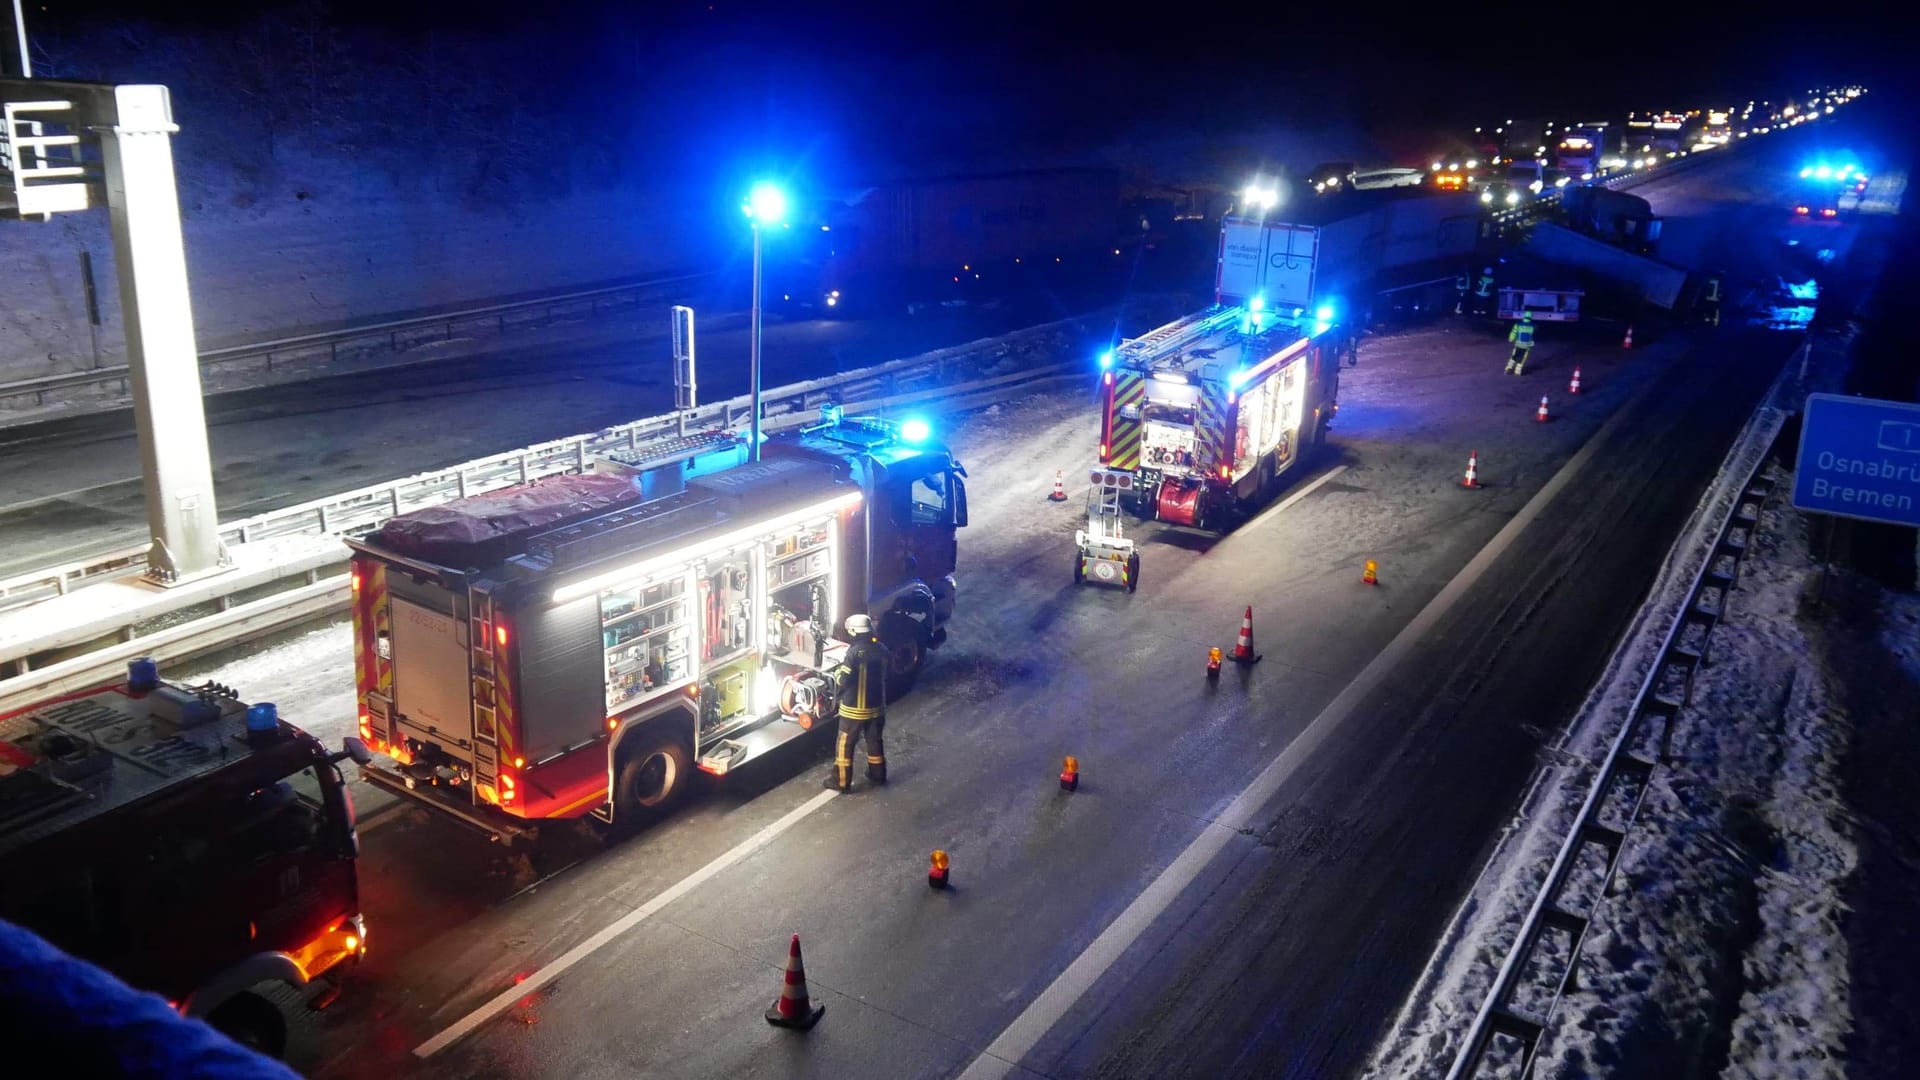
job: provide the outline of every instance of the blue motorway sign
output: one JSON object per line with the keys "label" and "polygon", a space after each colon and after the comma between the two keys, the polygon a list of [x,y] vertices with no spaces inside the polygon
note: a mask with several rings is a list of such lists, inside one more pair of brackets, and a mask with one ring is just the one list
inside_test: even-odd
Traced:
{"label": "blue motorway sign", "polygon": [[1804,412],[1792,503],[1797,509],[1909,526],[1920,526],[1920,405],[1866,398],[1817,393],[1809,395]]}

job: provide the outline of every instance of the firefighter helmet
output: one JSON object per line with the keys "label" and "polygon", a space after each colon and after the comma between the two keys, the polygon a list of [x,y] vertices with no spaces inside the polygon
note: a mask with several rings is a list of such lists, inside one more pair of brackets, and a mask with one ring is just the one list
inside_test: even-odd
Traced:
{"label": "firefighter helmet", "polygon": [[847,619],[847,629],[850,634],[861,636],[872,634],[872,621],[867,615],[856,613]]}

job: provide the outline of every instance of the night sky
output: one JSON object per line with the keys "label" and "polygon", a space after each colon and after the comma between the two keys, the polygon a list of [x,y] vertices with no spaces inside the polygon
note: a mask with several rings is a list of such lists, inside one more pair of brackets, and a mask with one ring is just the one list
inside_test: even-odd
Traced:
{"label": "night sky", "polygon": [[771,158],[940,163],[1091,152],[1124,139],[1227,135],[1261,127],[1356,133],[1411,156],[1423,138],[1529,108],[1539,117],[1616,116],[1630,108],[1694,106],[1833,82],[1887,83],[1892,34],[1874,31],[1874,8],[1857,5],[1836,18],[1780,19],[1724,5],[1430,5],[1423,15],[1377,4],[1219,4],[809,3],[715,2],[526,4],[483,0],[351,0],[157,5],[107,0],[43,0],[29,24],[52,26],[134,17],[214,28],[258,18],[263,8],[320,13],[333,22],[409,37],[433,31],[502,40],[521,78],[538,77],[542,93],[575,114],[671,114],[661,130],[690,156],[708,159],[754,141]]}

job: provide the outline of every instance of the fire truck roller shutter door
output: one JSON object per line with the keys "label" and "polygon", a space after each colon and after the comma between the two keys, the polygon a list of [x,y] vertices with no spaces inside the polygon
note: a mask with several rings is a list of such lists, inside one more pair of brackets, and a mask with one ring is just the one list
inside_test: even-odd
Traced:
{"label": "fire truck roller shutter door", "polygon": [[521,733],[526,760],[531,764],[603,733],[605,710],[605,661],[598,594],[591,594],[560,604],[534,605],[506,616],[516,627],[518,643]]}

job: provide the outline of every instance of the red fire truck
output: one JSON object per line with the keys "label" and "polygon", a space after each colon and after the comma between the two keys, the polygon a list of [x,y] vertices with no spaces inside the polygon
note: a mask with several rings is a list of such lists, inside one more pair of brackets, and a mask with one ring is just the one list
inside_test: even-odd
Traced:
{"label": "red fire truck", "polygon": [[921,423],[829,418],[813,428],[767,440],[761,461],[705,473],[676,464],[671,483],[656,486],[658,459],[545,480],[396,517],[368,538],[351,542],[360,727],[365,739],[394,762],[365,769],[369,781],[428,803],[506,842],[532,833],[540,821],[593,816],[622,828],[662,813],[681,793],[692,767],[720,776],[788,745],[835,715],[829,673],[845,652],[845,618],[866,612],[890,653],[889,691],[910,687],[929,648],[943,642],[955,602],[956,529],[967,521],[964,469]]}
{"label": "red fire truck", "polygon": [[24,926],[67,952],[106,969],[134,987],[163,994],[181,1010],[268,1054],[282,1053],[288,1031],[280,987],[301,988],[365,954],[366,930],[358,906],[354,812],[337,763],[342,759],[372,760],[356,738],[336,754],[278,717],[272,704],[247,705],[224,686],[185,687],[159,681],[151,661],[134,661],[126,683],[67,696],[0,717],[0,917]]}
{"label": "red fire truck", "polygon": [[1108,469],[1134,475],[1125,501],[1141,517],[1217,531],[1229,527],[1238,513],[1263,500],[1322,444],[1336,411],[1339,351],[1346,338],[1332,305],[1315,295],[1314,275],[1319,256],[1319,229],[1229,217],[1224,223],[1215,305],[1123,343],[1101,357],[1104,396],[1098,461]]}

